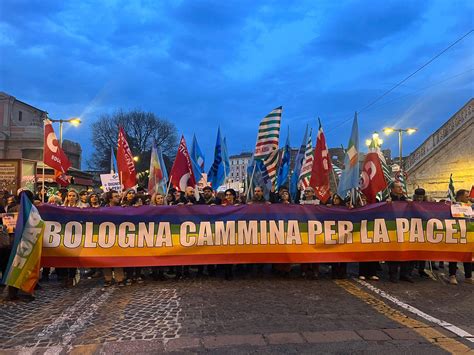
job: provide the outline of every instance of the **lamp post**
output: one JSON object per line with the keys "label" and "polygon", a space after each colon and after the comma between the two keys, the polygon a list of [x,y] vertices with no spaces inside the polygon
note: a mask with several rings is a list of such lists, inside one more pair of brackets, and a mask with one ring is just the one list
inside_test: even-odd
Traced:
{"label": "lamp post", "polygon": [[74,126],[78,126],[81,122],[82,121],[78,118],[62,119],[48,119],[52,122],[59,122],[59,143],[60,147],[62,147],[62,143],[63,127],[63,123],[67,122],[68,123],[72,124]]}
{"label": "lamp post", "polygon": [[376,131],[372,134],[372,138],[365,141],[367,147],[369,147],[373,146],[373,148],[380,148],[383,143],[383,139],[380,138],[378,132]]}
{"label": "lamp post", "polygon": [[410,135],[416,132],[418,130],[415,128],[408,128],[404,129],[398,128],[388,127],[383,129],[384,133],[388,135],[394,132],[398,132],[399,142],[399,152],[400,170],[402,170],[402,149],[403,133],[406,133]]}

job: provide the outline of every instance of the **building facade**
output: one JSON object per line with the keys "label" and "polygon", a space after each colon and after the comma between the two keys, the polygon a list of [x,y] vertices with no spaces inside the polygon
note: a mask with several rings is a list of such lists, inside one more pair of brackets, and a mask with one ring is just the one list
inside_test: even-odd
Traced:
{"label": "building facade", "polygon": [[43,148],[43,121],[47,116],[47,112],[16,99],[17,98],[0,91],[0,159],[22,159],[41,160]]}
{"label": "building facade", "polygon": [[252,157],[252,153],[248,152],[243,152],[237,155],[233,155],[229,157],[230,165],[230,174],[228,178],[228,182],[233,183],[242,183],[245,181],[247,174],[247,168],[249,164]]}
{"label": "building facade", "polygon": [[470,190],[474,183],[474,99],[471,99],[441,127],[424,141],[405,161],[405,169],[408,175],[407,184],[409,194],[413,193],[414,188],[423,187],[431,197],[445,200],[451,173],[453,177],[455,189],[465,189]]}
{"label": "building facade", "polygon": [[[0,91],[0,159],[25,159],[41,161],[43,153],[44,131],[43,121],[47,118],[47,112],[21,101],[10,95]],[[81,160],[82,150],[80,144],[66,140],[63,143],[63,148],[73,167],[77,169],[81,169]]]}

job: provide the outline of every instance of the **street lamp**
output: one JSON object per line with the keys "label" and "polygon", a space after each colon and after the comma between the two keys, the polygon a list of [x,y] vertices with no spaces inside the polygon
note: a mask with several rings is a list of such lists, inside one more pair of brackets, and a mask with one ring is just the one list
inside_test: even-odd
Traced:
{"label": "street lamp", "polygon": [[388,135],[394,132],[398,132],[399,142],[399,154],[400,166],[400,170],[402,170],[402,137],[404,132],[410,135],[416,132],[417,130],[416,128],[412,128],[400,129],[398,128],[388,127],[383,129],[384,133]]}
{"label": "street lamp", "polygon": [[59,122],[59,144],[61,148],[62,146],[62,141],[63,123],[66,122],[72,124],[73,126],[77,126],[82,122],[80,118],[74,117],[73,118],[67,119],[53,119],[47,118],[52,122]]}
{"label": "street lamp", "polygon": [[371,147],[373,145],[374,148],[376,148],[380,147],[383,143],[383,139],[380,138],[378,132],[374,132],[372,135],[372,139],[367,139],[365,142],[367,147]]}

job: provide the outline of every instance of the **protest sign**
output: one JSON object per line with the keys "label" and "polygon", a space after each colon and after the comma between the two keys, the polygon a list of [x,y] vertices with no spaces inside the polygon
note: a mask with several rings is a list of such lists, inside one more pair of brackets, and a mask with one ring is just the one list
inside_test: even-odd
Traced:
{"label": "protest sign", "polygon": [[115,174],[100,174],[101,182],[105,192],[107,192],[111,190],[114,190],[120,193],[121,191],[121,186],[118,173],[113,173]]}

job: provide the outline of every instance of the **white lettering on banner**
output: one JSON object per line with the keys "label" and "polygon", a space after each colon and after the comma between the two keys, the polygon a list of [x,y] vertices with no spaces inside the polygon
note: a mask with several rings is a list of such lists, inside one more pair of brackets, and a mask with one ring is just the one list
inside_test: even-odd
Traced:
{"label": "white lettering on banner", "polygon": [[41,217],[36,210],[36,208],[32,208],[21,237],[21,239],[18,245],[15,256],[12,262],[12,267],[20,268],[20,269],[24,267],[37,242],[42,230],[42,226],[40,226],[42,222]]}
{"label": "white lettering on banner", "polygon": [[[328,220],[322,222],[313,220],[307,221],[307,245],[335,245],[354,244],[354,233],[359,232],[360,244],[403,243],[409,244],[424,243],[438,244],[444,242],[448,244],[467,244],[467,220],[445,219],[447,220],[430,219],[424,224],[423,220],[418,218],[397,218],[395,222],[396,228],[395,235],[391,241],[385,219],[361,220],[358,230],[353,222]],[[99,223],[71,221],[62,226],[59,222],[45,221],[43,247],[48,248],[55,248],[63,245],[68,248],[112,248],[115,244],[122,248],[160,248],[173,247],[173,241],[170,222],[141,222],[135,223],[127,221],[117,224],[110,222]],[[296,220],[249,220],[251,221],[203,221],[196,223],[189,221],[182,222],[179,228],[179,244],[184,247],[205,246],[276,245],[303,245],[300,223],[306,223]],[[34,228],[25,232],[29,238],[34,238],[38,231]],[[405,241],[405,232],[408,236]]]}

